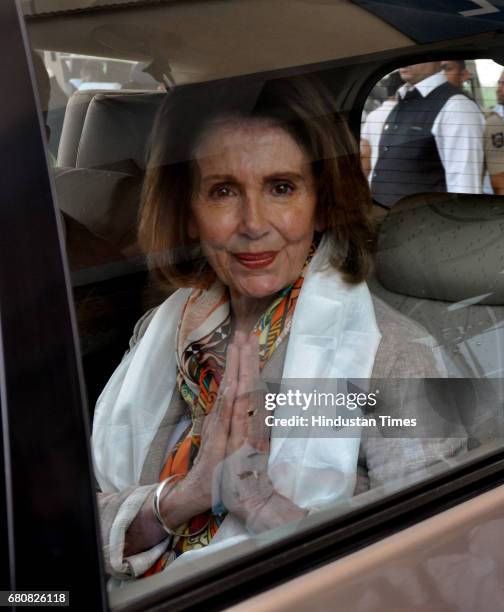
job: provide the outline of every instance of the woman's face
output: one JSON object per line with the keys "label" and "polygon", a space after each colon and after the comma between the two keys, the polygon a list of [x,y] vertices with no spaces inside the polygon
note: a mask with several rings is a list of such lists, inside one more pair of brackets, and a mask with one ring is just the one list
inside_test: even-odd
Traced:
{"label": "woman's face", "polygon": [[305,153],[290,135],[279,127],[261,120],[231,119],[214,125],[206,131],[196,148],[195,156],[198,169],[189,228],[190,237],[200,240],[204,254],[219,278],[232,291],[248,297],[262,298],[275,293],[291,283],[299,276],[308,253],[315,229],[320,230],[316,221],[316,187],[309,160]]}

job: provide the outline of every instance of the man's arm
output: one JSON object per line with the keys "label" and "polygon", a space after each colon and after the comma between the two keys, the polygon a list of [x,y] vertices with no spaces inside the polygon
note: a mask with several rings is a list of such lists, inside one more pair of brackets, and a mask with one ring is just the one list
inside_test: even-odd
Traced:
{"label": "man's arm", "polygon": [[360,143],[360,150],[361,166],[365,176],[368,177],[371,169],[371,147],[369,142],[366,138],[361,138]]}
{"label": "man's arm", "polygon": [[482,183],[484,156],[483,149],[484,127],[484,117],[475,102],[462,95],[454,95],[447,101],[436,118],[432,130],[445,171],[447,188],[447,192],[462,193],[482,193]]}
{"label": "man's arm", "polygon": [[501,173],[490,175],[491,183],[495,195],[504,195],[504,172]]}

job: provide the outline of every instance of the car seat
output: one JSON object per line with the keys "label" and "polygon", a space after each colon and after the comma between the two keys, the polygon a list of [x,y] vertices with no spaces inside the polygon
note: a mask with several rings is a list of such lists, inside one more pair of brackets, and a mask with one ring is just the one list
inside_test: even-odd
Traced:
{"label": "car seat", "polygon": [[[142,150],[154,116],[165,93],[161,92],[130,90],[114,90],[110,91],[98,90],[85,90],[75,92],[68,100],[58,149],[57,166],[66,168],[85,167],[96,167],[100,162],[93,158],[89,148],[94,145],[88,130],[82,151],[80,147],[86,119],[90,109],[93,113],[99,113],[106,120],[111,118],[116,106],[107,106],[110,101],[116,98],[123,101],[122,107],[123,111],[121,128],[130,131],[128,137],[129,147],[131,151],[131,130],[140,137],[136,142]],[[131,118],[140,119],[140,123],[133,125],[129,122],[124,123],[124,109],[134,107],[134,111],[128,114]],[[113,155],[109,144],[102,141],[101,145],[108,153],[109,161]],[[118,156],[116,149],[116,157],[111,159],[113,165],[119,163],[123,158],[122,152]],[[143,166],[143,160],[141,154],[137,158]],[[110,132],[110,125],[104,128]],[[114,114],[113,123],[117,123]],[[79,151],[82,155],[78,161]]]}
{"label": "car seat", "polygon": [[67,166],[53,169],[58,205],[63,215],[66,234],[66,246],[71,274],[84,369],[90,406],[94,405],[95,400],[126,349],[135,321],[149,308],[161,302],[166,294],[148,275],[146,263],[136,244],[136,229],[141,190],[150,134],[156,112],[165,94],[161,92],[85,92],[75,93],[68,108],[57,160]]}
{"label": "car seat", "polygon": [[370,283],[371,290],[391,306],[420,324],[432,335],[445,365],[447,377],[468,379],[472,404],[462,414],[473,447],[498,437],[504,437],[504,392],[501,380],[504,376],[504,207],[499,196],[463,195],[443,193],[409,195],[394,206],[381,224],[377,244],[375,273]]}

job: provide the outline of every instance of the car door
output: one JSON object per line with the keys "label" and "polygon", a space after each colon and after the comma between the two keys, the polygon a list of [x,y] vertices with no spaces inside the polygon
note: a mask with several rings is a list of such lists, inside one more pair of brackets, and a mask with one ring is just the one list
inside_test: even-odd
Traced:
{"label": "car door", "polygon": [[94,492],[87,445],[88,433],[84,417],[79,365],[77,360],[75,328],[67,285],[67,273],[61,250],[61,228],[53,200],[52,190],[24,27],[15,0],[7,0],[0,5],[0,38],[2,97],[0,104],[1,159],[2,163],[0,226],[2,253],[0,260],[1,392],[3,446],[0,462],[0,533],[2,564],[2,589],[6,591],[49,591],[70,593],[70,602],[91,610],[106,608],[101,567]]}

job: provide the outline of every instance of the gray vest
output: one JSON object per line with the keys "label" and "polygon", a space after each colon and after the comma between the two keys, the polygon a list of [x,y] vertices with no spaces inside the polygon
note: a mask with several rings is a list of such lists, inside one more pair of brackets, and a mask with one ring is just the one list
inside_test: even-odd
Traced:
{"label": "gray vest", "polygon": [[372,177],[371,188],[374,199],[384,206],[391,207],[404,196],[416,193],[429,192],[446,192],[445,172],[439,154],[432,130],[436,117],[449,98],[463,92],[449,83],[443,83],[424,98],[417,89],[407,92],[404,98],[399,100],[385,122],[379,145],[379,155]]}

